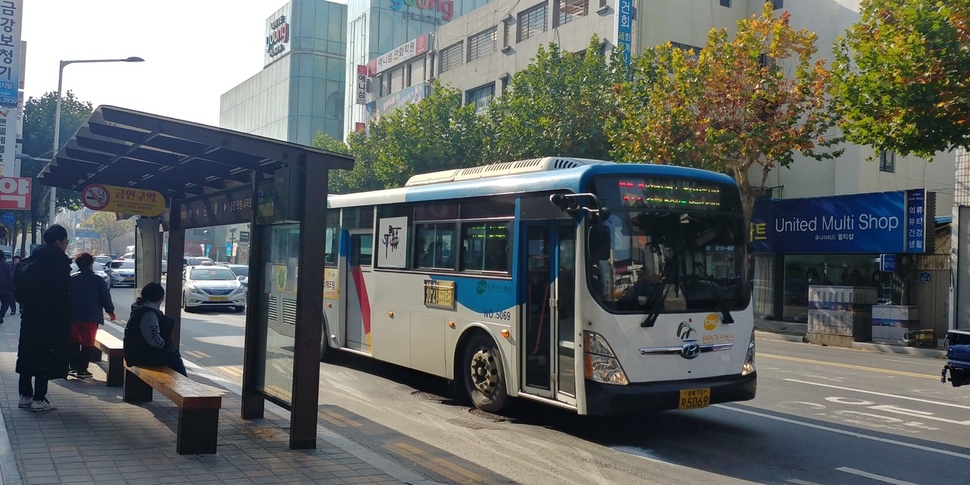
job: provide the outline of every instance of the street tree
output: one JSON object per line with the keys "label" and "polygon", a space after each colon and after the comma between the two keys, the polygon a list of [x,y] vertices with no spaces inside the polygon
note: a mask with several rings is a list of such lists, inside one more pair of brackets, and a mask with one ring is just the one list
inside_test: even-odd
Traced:
{"label": "street tree", "polygon": [[117,220],[117,216],[114,212],[98,211],[82,222],[82,226],[89,228],[100,234],[101,238],[107,243],[107,253],[114,254],[112,245],[115,240],[121,239],[135,231],[135,222],[131,219]]}
{"label": "street tree", "polygon": [[839,156],[842,151],[830,149],[841,140],[826,135],[836,122],[827,92],[831,75],[822,59],[814,60],[816,35],[806,30],[796,30],[790,26],[788,11],[775,18],[771,3],[767,3],[762,13],[740,21],[735,36],[730,38],[726,29],[711,29],[705,46],[698,52],[679,49],[669,44],[649,49],[635,60],[630,80],[619,85],[619,115],[608,123],[607,133],[614,146],[613,155],[620,161],[691,166],[729,174],[740,186],[747,220],[771,170],[792,164],[796,152],[819,160]]}
{"label": "street tree", "polygon": [[839,125],[849,141],[874,147],[876,153],[891,151],[904,156],[913,154],[930,160],[936,152],[970,147],[970,2],[963,0],[955,2],[941,2],[937,0],[862,0],[859,20],[836,42],[833,85],[841,118]]}
{"label": "street tree", "polygon": [[[46,160],[52,158],[54,123],[56,109],[57,91],[51,91],[38,98],[31,97],[26,101],[24,109],[24,130],[23,153],[37,160],[24,160],[21,167],[21,177],[36,177],[47,164]],[[90,115],[93,111],[92,103],[79,100],[72,91],[68,91],[62,98],[61,116],[58,147],[63,146]],[[37,183],[35,179],[32,185],[30,219],[35,223],[47,221],[49,189]],[[80,194],[74,191],[58,190],[56,206],[73,210],[79,209],[81,205]]]}
{"label": "street tree", "polygon": [[625,66],[615,51],[610,57],[602,53],[601,40],[594,35],[585,51],[579,54],[562,51],[557,44],[551,43],[546,47],[540,46],[531,64],[511,77],[509,90],[490,104],[486,113],[488,141],[485,145],[487,159],[494,162],[557,155],[602,159],[608,158],[612,147],[604,131],[604,123],[616,111],[616,100],[612,87],[624,78]]}
{"label": "street tree", "polygon": [[435,81],[430,95],[417,103],[412,103],[388,114],[370,125],[366,133],[352,133],[348,138],[348,149],[357,159],[354,170],[347,175],[348,191],[400,187],[414,174],[481,165],[483,161],[483,130],[473,105],[463,105],[462,91]]}

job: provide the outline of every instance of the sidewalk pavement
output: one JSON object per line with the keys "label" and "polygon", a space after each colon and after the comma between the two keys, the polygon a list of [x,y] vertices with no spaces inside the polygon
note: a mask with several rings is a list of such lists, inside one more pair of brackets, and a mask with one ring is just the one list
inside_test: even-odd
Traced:
{"label": "sidewalk pavement", "polygon": [[178,408],[156,391],[155,401],[136,405],[122,402],[122,387],[105,387],[104,363],[90,365],[94,378],[51,381],[48,398],[59,407],[56,411],[35,412],[18,408],[19,390],[15,366],[20,326],[19,317],[8,316],[0,327],[0,478],[2,484],[43,484],[66,483],[88,484],[197,483],[215,484],[276,483],[436,483],[415,472],[321,426],[317,426],[317,448],[313,450],[289,450],[289,412],[267,401],[265,419],[247,421],[238,417],[241,406],[238,388],[231,384],[208,381],[190,369],[193,377],[210,385],[227,389],[220,414],[217,454],[208,455],[177,455],[175,443]]}
{"label": "sidewalk pavement", "polygon": [[[174,483],[314,483],[333,484],[356,483],[398,483],[427,484],[438,483],[321,426],[317,426],[317,450],[289,450],[288,445],[289,412],[267,401],[265,419],[246,421],[237,416],[241,406],[238,386],[228,382],[208,380],[199,369],[189,369],[193,377],[210,385],[226,389],[220,414],[217,454],[208,455],[178,455],[175,450],[178,408],[157,392],[155,401],[138,405],[123,403],[121,387],[105,387],[104,363],[91,365],[94,378],[51,381],[48,398],[58,406],[57,411],[33,412],[17,407],[19,397],[18,374],[14,372],[20,327],[19,317],[9,315],[0,330],[0,484],[49,484],[60,483],[95,484]],[[756,320],[757,337],[803,341],[806,330],[806,324]],[[942,357],[942,351],[857,343],[859,347],[880,351]]]}
{"label": "sidewalk pavement", "polygon": [[[807,323],[803,323],[762,319],[756,318],[754,327],[758,338],[799,342],[806,342]],[[934,348],[921,348],[898,345],[881,344],[868,342],[853,342],[852,348],[884,353],[915,355],[930,358],[946,359],[945,351]]]}

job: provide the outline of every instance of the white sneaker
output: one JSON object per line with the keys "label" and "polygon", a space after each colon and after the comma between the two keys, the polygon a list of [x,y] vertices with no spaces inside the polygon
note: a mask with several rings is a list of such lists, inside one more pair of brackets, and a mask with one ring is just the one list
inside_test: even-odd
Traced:
{"label": "white sneaker", "polygon": [[32,400],[33,402],[32,396],[20,396],[18,407],[21,408],[30,408],[31,406]]}
{"label": "white sneaker", "polygon": [[56,410],[57,406],[52,403],[49,400],[45,399],[42,401],[37,401],[35,400],[31,402],[30,407],[31,411],[38,412],[45,411],[49,411]]}

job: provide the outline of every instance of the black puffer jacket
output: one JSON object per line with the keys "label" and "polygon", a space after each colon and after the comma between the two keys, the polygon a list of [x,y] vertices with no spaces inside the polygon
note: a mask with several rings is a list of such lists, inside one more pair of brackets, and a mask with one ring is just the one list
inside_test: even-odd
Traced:
{"label": "black puffer jacket", "polygon": [[45,284],[44,296],[39,304],[29,305],[21,304],[22,313],[20,337],[16,367],[17,373],[35,376],[39,375],[52,379],[67,377],[70,357],[71,308],[70,303],[70,258],[57,246],[46,244],[35,249],[32,254],[36,261],[37,268],[31,267],[30,271],[39,271]]}

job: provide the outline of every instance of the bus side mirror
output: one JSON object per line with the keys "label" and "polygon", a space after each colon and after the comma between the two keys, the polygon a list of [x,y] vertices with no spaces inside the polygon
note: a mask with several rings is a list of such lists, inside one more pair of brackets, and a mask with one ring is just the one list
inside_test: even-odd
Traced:
{"label": "bus side mirror", "polygon": [[596,224],[590,227],[587,240],[588,250],[592,261],[609,260],[611,247],[610,229],[604,225]]}

